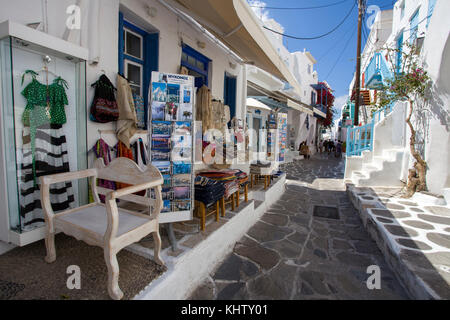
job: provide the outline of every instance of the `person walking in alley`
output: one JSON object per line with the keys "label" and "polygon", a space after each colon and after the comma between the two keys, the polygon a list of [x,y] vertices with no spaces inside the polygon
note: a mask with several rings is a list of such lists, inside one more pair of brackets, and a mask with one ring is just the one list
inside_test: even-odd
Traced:
{"label": "person walking in alley", "polygon": [[310,157],[309,148],[306,141],[305,141],[301,143],[299,147],[299,154],[304,156],[305,159],[309,159]]}
{"label": "person walking in alley", "polygon": [[339,140],[336,145],[336,149],[335,156],[337,158],[342,158],[342,144],[340,140]]}
{"label": "person walking in alley", "polygon": [[329,156],[335,147],[334,142],[331,140],[329,140],[328,143],[328,154]]}
{"label": "person walking in alley", "polygon": [[320,154],[322,154],[324,145],[323,140],[320,140],[319,145],[319,150]]}

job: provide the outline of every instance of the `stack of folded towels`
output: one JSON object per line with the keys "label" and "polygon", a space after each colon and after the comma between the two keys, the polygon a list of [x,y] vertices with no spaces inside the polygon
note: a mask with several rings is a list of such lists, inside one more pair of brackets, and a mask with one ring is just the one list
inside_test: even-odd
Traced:
{"label": "stack of folded towels", "polygon": [[195,200],[204,203],[206,207],[208,207],[215,203],[224,197],[225,191],[225,186],[221,182],[205,177],[201,176],[197,176],[194,183],[195,187]]}
{"label": "stack of folded towels", "polygon": [[202,172],[197,175],[209,178],[217,181],[223,184],[225,188],[225,197],[227,200],[230,196],[238,191],[240,187],[240,181],[243,177],[236,174],[241,170],[222,170],[220,171],[212,171]]}

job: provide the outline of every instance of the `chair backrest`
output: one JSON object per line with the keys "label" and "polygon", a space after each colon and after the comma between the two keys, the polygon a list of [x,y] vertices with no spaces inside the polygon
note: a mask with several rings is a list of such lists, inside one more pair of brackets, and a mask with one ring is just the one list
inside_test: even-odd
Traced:
{"label": "chair backrest", "polygon": [[105,166],[103,159],[97,159],[94,166],[97,171],[97,178],[117,182],[133,185],[147,183],[153,181],[158,180],[163,178],[160,172],[157,168],[150,164],[147,166],[146,170],[142,170],[135,162],[127,158],[122,157],[114,159],[108,166]]}
{"label": "chair backrest", "polygon": [[[97,179],[101,179],[125,184],[134,185],[146,183],[154,181],[161,181],[161,186],[163,183],[163,177],[159,170],[151,164],[148,164],[145,170],[143,170],[133,161],[127,158],[116,158],[107,166],[105,166],[103,159],[100,158],[95,161],[94,167],[97,172]],[[152,207],[153,211],[155,208],[155,201],[149,198],[150,197],[133,194],[125,196],[121,197],[121,199],[142,205]],[[112,190],[96,186],[96,182],[92,181],[91,188],[99,195],[105,195]],[[97,202],[100,200],[95,194],[93,195]]]}

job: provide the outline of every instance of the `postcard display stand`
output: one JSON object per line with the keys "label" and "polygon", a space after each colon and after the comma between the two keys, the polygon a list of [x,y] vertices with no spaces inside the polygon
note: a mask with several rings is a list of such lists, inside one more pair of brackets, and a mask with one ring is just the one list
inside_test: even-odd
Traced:
{"label": "postcard display stand", "polygon": [[164,205],[160,215],[160,223],[167,223],[193,220],[193,207],[194,177],[193,173],[194,153],[193,137],[194,133],[195,96],[194,77],[185,75],[171,74],[156,72],[152,72],[151,97],[151,112],[149,112],[149,157],[153,165],[159,169],[164,179],[164,183],[162,193]]}
{"label": "postcard display stand", "polygon": [[285,162],[286,151],[287,145],[287,114],[285,113],[280,113],[278,114],[278,118],[279,148],[279,156],[278,161],[281,163]]}

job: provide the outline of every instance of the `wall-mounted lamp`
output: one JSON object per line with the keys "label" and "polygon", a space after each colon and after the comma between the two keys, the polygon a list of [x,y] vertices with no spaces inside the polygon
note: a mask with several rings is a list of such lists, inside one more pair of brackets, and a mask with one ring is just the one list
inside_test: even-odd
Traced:
{"label": "wall-mounted lamp", "polygon": [[146,8],[148,16],[153,17],[151,18],[155,18],[157,15],[157,9],[154,7],[147,6]]}
{"label": "wall-mounted lamp", "polygon": [[205,42],[199,41],[197,41],[197,46],[202,49],[204,49],[206,46]]}
{"label": "wall-mounted lamp", "polygon": [[235,69],[237,65],[236,63],[230,62],[229,63],[230,68]]}

